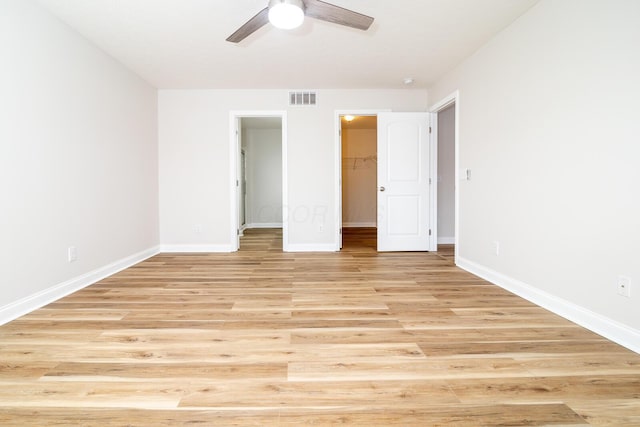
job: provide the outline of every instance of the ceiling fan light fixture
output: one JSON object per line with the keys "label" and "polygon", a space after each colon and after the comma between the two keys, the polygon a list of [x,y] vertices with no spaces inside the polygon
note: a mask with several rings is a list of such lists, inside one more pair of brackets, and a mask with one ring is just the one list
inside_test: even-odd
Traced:
{"label": "ceiling fan light fixture", "polygon": [[304,22],[304,5],[302,0],[270,0],[268,15],[269,22],[276,27],[282,29],[293,29],[298,27]]}

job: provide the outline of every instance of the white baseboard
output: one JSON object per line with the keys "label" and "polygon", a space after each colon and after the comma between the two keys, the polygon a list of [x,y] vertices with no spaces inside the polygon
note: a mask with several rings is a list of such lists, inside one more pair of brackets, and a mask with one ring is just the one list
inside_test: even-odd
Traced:
{"label": "white baseboard", "polygon": [[216,253],[222,253],[233,252],[234,250],[230,244],[213,245],[207,244],[168,244],[160,246],[160,253],[205,253],[209,252]]}
{"label": "white baseboard", "polygon": [[0,308],[0,325],[4,324],[39,308],[86,287],[127,268],[153,256],[159,253],[159,249],[157,246],[137,253],[104,266],[41,291],[6,305]]}
{"label": "white baseboard", "polygon": [[342,226],[344,227],[342,228],[373,228],[377,227],[377,223],[375,222],[343,222]]}
{"label": "white baseboard", "polygon": [[244,225],[244,229],[261,228],[282,228],[284,224],[280,223],[252,223]]}
{"label": "white baseboard", "polygon": [[534,287],[525,283],[502,274],[486,267],[458,256],[456,260],[457,266],[507,290],[523,298],[594,332],[635,352],[640,354],[640,331],[568,301]]}
{"label": "white baseboard", "polygon": [[336,246],[334,242],[329,244],[289,244],[287,248],[286,247],[286,252],[336,252]]}
{"label": "white baseboard", "polygon": [[440,244],[455,244],[455,237],[442,237],[438,236],[437,243]]}

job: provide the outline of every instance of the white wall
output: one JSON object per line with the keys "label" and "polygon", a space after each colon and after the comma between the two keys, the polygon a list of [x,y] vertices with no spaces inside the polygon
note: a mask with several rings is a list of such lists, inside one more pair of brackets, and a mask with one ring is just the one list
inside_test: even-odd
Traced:
{"label": "white wall", "polygon": [[[288,148],[287,154],[289,217],[288,231],[290,244],[321,248],[336,248],[336,234],[335,142],[335,110],[391,109],[398,111],[427,111],[427,93],[423,90],[319,90],[319,106],[311,107],[288,107],[287,90],[159,90],[160,205],[161,241],[165,248],[177,248],[198,245],[209,250],[230,250],[230,189],[229,116],[231,110],[287,110]],[[193,224],[203,224],[203,232],[199,234],[193,232]]]}
{"label": "white wall", "polygon": [[248,228],[257,227],[282,227],[282,133],[281,129],[248,128],[243,130],[242,135],[245,145],[246,161],[247,165],[246,222]]}
{"label": "white wall", "polygon": [[[640,2],[633,0],[543,0],[456,69],[440,80],[430,91],[430,99],[436,102],[459,88],[460,168],[471,168],[472,180],[460,182],[459,264],[484,273],[505,284],[595,327],[640,351],[640,201],[639,193],[640,173],[639,113],[640,82]],[[616,294],[616,280],[619,273],[632,278],[632,298],[624,298]],[[500,241],[499,257],[494,254],[493,241]]]}
{"label": "white wall", "polygon": [[439,243],[454,243],[455,239],[455,106],[452,105],[438,113],[438,203],[438,239]]}
{"label": "white wall", "polygon": [[343,188],[342,219],[344,227],[375,227],[377,222],[377,133],[377,129],[351,129],[343,128],[342,133],[342,184]]}
{"label": "white wall", "polygon": [[[87,42],[30,0],[3,0],[0,4],[0,51],[2,55],[0,70],[0,217],[0,323],[32,309],[90,281],[147,255],[158,245],[157,127],[157,91]],[[78,260],[69,264],[66,250],[71,246],[77,247]]]}

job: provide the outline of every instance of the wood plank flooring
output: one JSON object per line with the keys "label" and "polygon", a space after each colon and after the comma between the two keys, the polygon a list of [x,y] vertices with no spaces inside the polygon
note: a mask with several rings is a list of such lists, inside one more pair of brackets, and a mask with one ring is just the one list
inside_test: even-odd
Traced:
{"label": "wood plank flooring", "polygon": [[281,235],[275,230],[248,230],[237,254],[161,254],[1,327],[0,332],[0,425],[15,426],[308,426],[340,425],[359,426],[640,426],[640,356],[453,266],[452,246],[437,253],[375,253],[375,234],[369,229],[346,230],[341,253],[281,253]]}

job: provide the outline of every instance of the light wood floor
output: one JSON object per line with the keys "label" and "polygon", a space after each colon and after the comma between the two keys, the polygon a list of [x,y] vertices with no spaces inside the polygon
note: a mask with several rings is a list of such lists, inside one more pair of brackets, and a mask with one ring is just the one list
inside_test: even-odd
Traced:
{"label": "light wood floor", "polygon": [[161,254],[0,328],[0,425],[15,426],[230,426],[241,425],[268,426],[477,426],[484,425],[517,426],[640,426],[640,356],[453,266],[451,246],[437,253],[376,253],[372,230],[345,230],[345,249],[340,253],[282,253],[278,234],[271,230],[254,230],[243,237],[242,250],[234,254]]}

